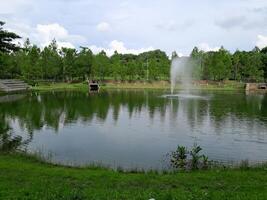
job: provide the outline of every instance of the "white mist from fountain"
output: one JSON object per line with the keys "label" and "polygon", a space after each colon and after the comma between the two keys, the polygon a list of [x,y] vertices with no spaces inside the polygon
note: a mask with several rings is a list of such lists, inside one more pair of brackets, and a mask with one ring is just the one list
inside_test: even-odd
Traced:
{"label": "white mist from fountain", "polygon": [[[179,98],[180,100],[189,99],[194,99],[209,100],[211,96],[208,96],[196,95],[190,92],[190,89],[192,89],[193,73],[193,69],[196,63],[189,57],[178,57],[175,52],[173,55],[174,55],[172,59],[170,72],[171,84],[171,94],[161,96],[167,98]],[[178,94],[174,94],[176,83],[179,83],[179,85],[182,90]]]}
{"label": "white mist from fountain", "polygon": [[185,90],[186,93],[188,93],[192,85],[192,62],[191,62],[189,57],[183,57],[173,56],[171,64],[170,76],[171,80],[171,94],[173,94],[176,84],[178,81],[180,84],[182,89]]}

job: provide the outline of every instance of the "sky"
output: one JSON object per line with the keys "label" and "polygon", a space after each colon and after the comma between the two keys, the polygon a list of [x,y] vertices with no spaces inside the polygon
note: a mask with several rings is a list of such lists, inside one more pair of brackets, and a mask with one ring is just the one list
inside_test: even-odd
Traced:
{"label": "sky", "polygon": [[46,46],[54,37],[57,41],[59,46],[78,48],[82,46],[90,47],[94,54],[104,49],[109,56],[116,50],[120,53],[132,53],[137,54],[142,52],[156,49],[160,49],[164,51],[169,55],[174,51],[181,55],[189,55],[195,45],[204,51],[217,50],[222,46],[232,52],[236,50],[250,50],[257,46],[260,48],[267,46],[267,0],[153,0],[58,0],[0,0],[0,20],[6,22],[5,28],[22,36],[24,40],[28,37],[32,43],[42,47]]}

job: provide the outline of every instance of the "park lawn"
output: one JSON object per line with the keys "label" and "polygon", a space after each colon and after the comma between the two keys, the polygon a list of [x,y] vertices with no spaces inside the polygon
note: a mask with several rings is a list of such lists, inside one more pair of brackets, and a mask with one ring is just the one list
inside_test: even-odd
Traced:
{"label": "park lawn", "polygon": [[88,88],[87,84],[81,83],[72,83],[74,84],[67,83],[61,82],[63,83],[55,83],[43,84],[41,83],[37,86],[32,86],[31,89],[34,90],[42,91],[59,90],[75,90],[79,89],[83,90],[88,89]]}
{"label": "park lawn", "polygon": [[[120,89],[166,89],[170,90],[171,85],[170,84],[163,81],[156,81],[154,82],[135,82],[129,83],[131,82],[119,83],[109,83],[105,84],[103,88],[107,88],[107,89],[111,88]],[[245,89],[243,88],[245,88],[243,83],[233,82],[230,81],[223,84],[218,84],[198,85],[192,85],[190,89],[195,90],[220,90],[224,91],[228,90],[231,91],[238,90],[240,91]],[[182,90],[183,88],[181,85],[177,84],[175,88],[175,90]]]}
{"label": "park lawn", "polygon": [[215,169],[203,171],[184,172],[164,174],[152,173],[135,173],[117,172],[112,170],[100,168],[74,168],[55,165],[45,163],[33,157],[20,154],[0,154],[0,199],[74,199],[88,199],[92,200],[97,199],[126,199],[148,199],[152,198],[157,199],[202,200],[230,199],[249,200],[258,199],[267,200],[267,172],[264,167],[247,169]]}
{"label": "park lawn", "polygon": [[[168,82],[164,81],[142,82],[136,81],[132,81],[134,82],[110,82],[102,84],[101,83],[101,88],[104,89],[164,89],[168,90],[170,89],[170,85]],[[76,89],[84,90],[88,90],[88,85],[85,83],[73,83],[75,84],[67,83],[50,83],[48,84],[40,84],[37,86],[33,86],[32,89],[35,90],[43,91],[56,90],[78,90]],[[214,84],[202,85],[192,86],[192,89],[205,90],[244,90],[244,84],[242,83],[232,81],[228,81],[223,84]],[[178,84],[177,83],[176,89],[182,89],[182,87]]]}

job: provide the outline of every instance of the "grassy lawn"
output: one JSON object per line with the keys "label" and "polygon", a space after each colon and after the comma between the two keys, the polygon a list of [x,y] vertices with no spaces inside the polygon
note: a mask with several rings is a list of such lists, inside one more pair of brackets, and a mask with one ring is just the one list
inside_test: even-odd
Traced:
{"label": "grassy lawn", "polygon": [[[112,82],[100,85],[102,89],[166,89],[170,90],[170,85],[168,82],[164,81],[156,81],[152,82],[126,82],[118,83]],[[65,83],[51,83],[49,84],[41,84],[37,86],[32,87],[33,90],[40,90],[44,91],[49,90],[78,90],[76,89],[88,90],[88,88],[87,84],[83,83],[77,83],[73,84]],[[228,82],[223,83],[225,84],[215,84],[201,85],[193,86],[192,89],[209,90],[244,90],[244,85],[245,84],[236,82],[230,81]],[[178,84],[176,88],[177,89],[183,89]]]}
{"label": "grassy lawn", "polygon": [[34,158],[16,154],[0,154],[0,199],[92,199],[148,199],[152,198],[157,199],[201,200],[208,199],[233,199],[246,200],[258,199],[267,200],[267,171],[263,168],[259,168],[243,170],[237,169],[222,169],[202,171],[196,171],[188,173],[184,172],[172,174],[140,173],[132,173],[118,172],[110,170],[97,168],[71,168],[43,163]]}
{"label": "grassy lawn", "polygon": [[54,90],[75,90],[80,89],[84,90],[89,88],[88,87],[86,84],[80,83],[71,84],[65,83],[51,83],[49,84],[40,84],[37,86],[33,86],[32,89],[35,90],[45,91]]}

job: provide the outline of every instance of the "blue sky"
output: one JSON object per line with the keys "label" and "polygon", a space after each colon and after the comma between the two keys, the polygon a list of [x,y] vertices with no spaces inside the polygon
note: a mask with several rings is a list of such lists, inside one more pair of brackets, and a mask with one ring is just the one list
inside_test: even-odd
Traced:
{"label": "blue sky", "polygon": [[60,46],[76,47],[83,46],[89,46],[95,53],[104,48],[110,56],[115,49],[122,53],[138,53],[149,50],[156,49],[161,49],[165,51],[169,54],[174,50],[183,55],[188,55],[194,46],[197,46],[205,51],[218,49],[222,45],[226,48],[232,51],[237,49],[244,50],[250,50],[255,46],[264,47],[267,43],[267,0],[223,0],[219,1],[211,0],[146,0],[134,0],[130,1],[114,0],[30,0],[0,0],[0,19],[6,22],[6,28],[16,32],[24,38],[29,37],[32,42],[41,46],[45,46],[54,38],[56,38]]}

